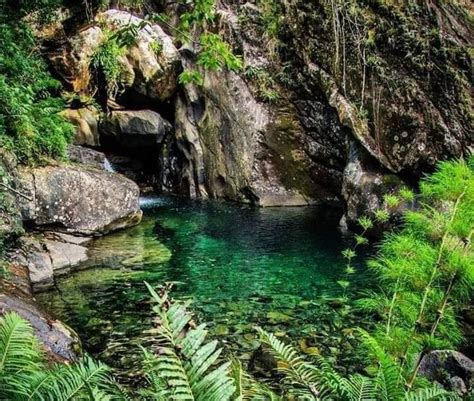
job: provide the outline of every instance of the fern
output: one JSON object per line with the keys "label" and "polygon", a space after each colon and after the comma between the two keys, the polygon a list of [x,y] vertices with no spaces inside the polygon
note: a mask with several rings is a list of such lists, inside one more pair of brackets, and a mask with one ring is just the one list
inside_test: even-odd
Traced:
{"label": "fern", "polygon": [[31,325],[16,313],[8,313],[0,319],[0,373],[3,378],[9,374],[20,372],[33,372],[39,368],[40,351],[33,332]]}
{"label": "fern", "polygon": [[234,357],[231,364],[232,374],[236,388],[233,398],[236,401],[280,401],[281,397],[276,394],[264,384],[258,382],[247,373],[243,368],[241,362]]}
{"label": "fern", "polygon": [[268,333],[260,328],[257,328],[261,341],[269,347],[271,352],[278,362],[278,370],[285,375],[284,383],[290,386],[291,392],[306,399],[312,399],[316,400],[320,397],[333,393],[337,390],[340,383],[340,377],[322,360],[320,360],[321,367],[319,367],[306,361],[292,346],[285,344],[274,336],[272,333]]}
{"label": "fern", "polygon": [[400,367],[382,348],[376,340],[365,331],[361,329],[358,330],[366,347],[368,348],[371,355],[378,365],[378,372],[375,380],[376,382],[376,389],[380,399],[384,401],[394,401],[404,399],[404,381]]}
{"label": "fern", "polygon": [[447,391],[439,387],[431,387],[427,388],[424,388],[413,391],[406,393],[405,397],[405,401],[443,401],[458,400],[460,399],[457,395]]}
{"label": "fern", "polygon": [[346,396],[348,400],[349,399],[355,401],[361,400],[368,401],[373,401],[377,400],[377,391],[376,386],[373,379],[359,375],[354,375],[347,379],[343,378],[341,382],[338,387],[339,388],[339,392]]}
{"label": "fern", "polygon": [[42,398],[51,399],[58,401],[66,401],[84,398],[91,394],[101,395],[100,399],[104,399],[105,392],[108,388],[110,382],[109,375],[109,368],[105,365],[95,361],[88,356],[81,361],[72,365],[60,365],[50,373],[50,379],[45,389],[41,393]]}
{"label": "fern", "polygon": [[221,353],[221,349],[217,348],[217,341],[205,343],[206,333],[205,324],[195,327],[190,313],[186,309],[187,305],[169,301],[165,290],[161,296],[145,282],[152,297],[157,304],[153,309],[159,319],[157,326],[157,338],[159,345],[156,356],[149,352],[145,352],[145,361],[148,371],[147,379],[151,387],[143,393],[156,400],[183,400],[222,401],[229,400],[235,391],[234,381],[229,374],[230,362],[222,363],[217,368],[213,367]]}
{"label": "fern", "polygon": [[261,329],[257,329],[260,334],[262,342],[268,345],[279,366],[278,370],[285,375],[284,383],[288,384],[293,387],[290,391],[305,400],[322,400],[329,399],[355,401],[403,401],[456,400],[456,395],[434,386],[413,391],[405,391],[405,383],[400,366],[382,348],[375,339],[363,330],[359,330],[364,344],[368,348],[371,360],[375,361],[378,367],[376,375],[372,377],[357,374],[346,377],[340,376],[325,359],[319,356],[315,357],[317,365],[305,361],[292,346],[286,345],[274,336]]}
{"label": "fern", "polygon": [[33,329],[28,322],[15,313],[9,313],[0,318],[0,399],[11,400],[26,400],[30,401],[37,400],[41,401],[46,400],[62,401],[77,400],[91,400],[102,401],[111,400],[114,387],[109,377],[109,370],[106,366],[87,357],[71,365],[57,365],[50,369],[45,366]]}

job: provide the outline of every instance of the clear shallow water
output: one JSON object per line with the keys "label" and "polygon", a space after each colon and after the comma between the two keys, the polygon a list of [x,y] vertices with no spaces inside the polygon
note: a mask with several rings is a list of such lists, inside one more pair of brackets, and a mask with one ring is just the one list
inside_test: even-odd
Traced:
{"label": "clear shallow water", "polygon": [[[78,332],[87,351],[103,359],[123,373],[132,374],[129,369],[139,365],[140,352],[138,346],[153,341],[149,298],[143,282],[155,285],[165,282],[177,282],[172,295],[176,298],[193,300],[192,307],[201,321],[209,322],[211,335],[218,336],[234,352],[244,359],[249,359],[252,352],[258,345],[253,326],[260,325],[290,340],[300,340],[301,347],[312,346],[320,338],[322,352],[337,355],[352,348],[341,335],[341,329],[352,326],[346,308],[334,308],[326,299],[341,296],[341,289],[336,282],[344,277],[344,263],[339,253],[348,244],[337,229],[338,216],[327,210],[309,207],[260,209],[209,201],[190,201],[171,198],[144,199],[145,217],[140,225],[96,240],[91,244],[89,261],[69,275],[57,279],[56,289],[37,295],[39,299],[49,311],[66,322]],[[364,274],[354,276],[362,281]]]}

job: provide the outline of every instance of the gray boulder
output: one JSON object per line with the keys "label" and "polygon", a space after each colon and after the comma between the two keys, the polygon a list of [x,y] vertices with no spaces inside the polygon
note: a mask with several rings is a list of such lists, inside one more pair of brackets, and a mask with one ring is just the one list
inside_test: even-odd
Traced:
{"label": "gray boulder", "polygon": [[91,238],[83,237],[77,237],[66,234],[48,232],[41,236],[35,235],[30,235],[22,237],[19,242],[19,251],[12,255],[11,259],[14,263],[27,268],[29,273],[30,282],[34,290],[42,290],[51,287],[54,283],[54,276],[58,274],[63,274],[73,267],[88,260],[87,249],[84,245]]}
{"label": "gray boulder", "polygon": [[101,124],[101,130],[103,134],[114,137],[121,146],[126,147],[142,147],[161,143],[166,136],[171,130],[171,124],[160,116],[161,115],[151,110],[144,110],[134,111],[130,110],[119,111],[112,112],[108,118]]}
{"label": "gray boulder", "polygon": [[22,168],[19,173],[22,193],[27,195],[29,199],[18,197],[17,201],[21,209],[23,220],[28,222],[31,226],[42,229],[53,228],[58,231],[87,235],[99,235],[122,228],[138,224],[141,220],[142,213],[139,207],[139,188],[134,182],[118,174],[79,166],[60,165],[37,168]]}
{"label": "gray boulder", "polygon": [[70,160],[77,163],[83,164],[99,169],[104,170],[111,171],[111,167],[109,162],[104,153],[85,147],[80,146],[70,145],[68,149],[68,155]]}
{"label": "gray boulder", "polygon": [[460,352],[449,350],[435,350],[424,356],[421,362],[419,370],[419,374],[432,381],[436,381],[448,388],[461,394],[459,395],[464,395],[473,390],[474,386],[474,362]]}

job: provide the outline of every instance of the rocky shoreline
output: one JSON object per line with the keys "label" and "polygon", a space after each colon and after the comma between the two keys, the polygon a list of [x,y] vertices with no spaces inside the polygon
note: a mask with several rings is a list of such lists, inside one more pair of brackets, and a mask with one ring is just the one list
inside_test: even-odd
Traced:
{"label": "rocky shoreline", "polygon": [[88,259],[87,243],[93,238],[120,229],[139,224],[142,214],[139,205],[139,188],[134,182],[121,175],[97,167],[97,151],[92,164],[90,151],[84,149],[89,156],[83,163],[58,163],[46,167],[28,168],[16,165],[13,156],[3,153],[1,159],[9,180],[9,190],[5,192],[7,198],[5,202],[9,205],[7,212],[2,212],[1,234],[11,242],[3,267],[3,273],[0,277],[0,315],[13,310],[31,323],[51,360],[73,360],[81,351],[80,340],[74,332],[37,305],[34,294],[38,290],[43,290],[53,286],[56,275],[67,274],[68,270]]}

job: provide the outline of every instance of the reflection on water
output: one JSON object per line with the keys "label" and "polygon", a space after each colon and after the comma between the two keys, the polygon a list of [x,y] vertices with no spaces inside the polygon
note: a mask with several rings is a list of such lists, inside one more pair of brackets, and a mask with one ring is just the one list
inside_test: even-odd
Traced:
{"label": "reflection on water", "polygon": [[341,291],[336,281],[342,278],[344,267],[340,253],[346,242],[337,229],[338,216],[329,216],[328,211],[310,207],[260,209],[207,201],[189,201],[170,198],[143,199],[142,207],[146,208],[143,222],[138,226],[95,240],[90,250],[91,260],[71,275],[57,279],[57,289],[37,295],[48,309],[77,330],[87,350],[103,359],[120,370],[130,368],[140,355],[137,346],[153,340],[149,332],[151,313],[144,281],[154,285],[170,281],[177,282],[172,296],[181,299],[190,299],[201,320],[209,322],[212,334],[219,336],[245,360],[258,345],[253,327],[260,324],[281,336],[293,338],[330,336],[331,332],[344,327],[344,312],[336,311],[321,300],[327,297],[339,296]]}

